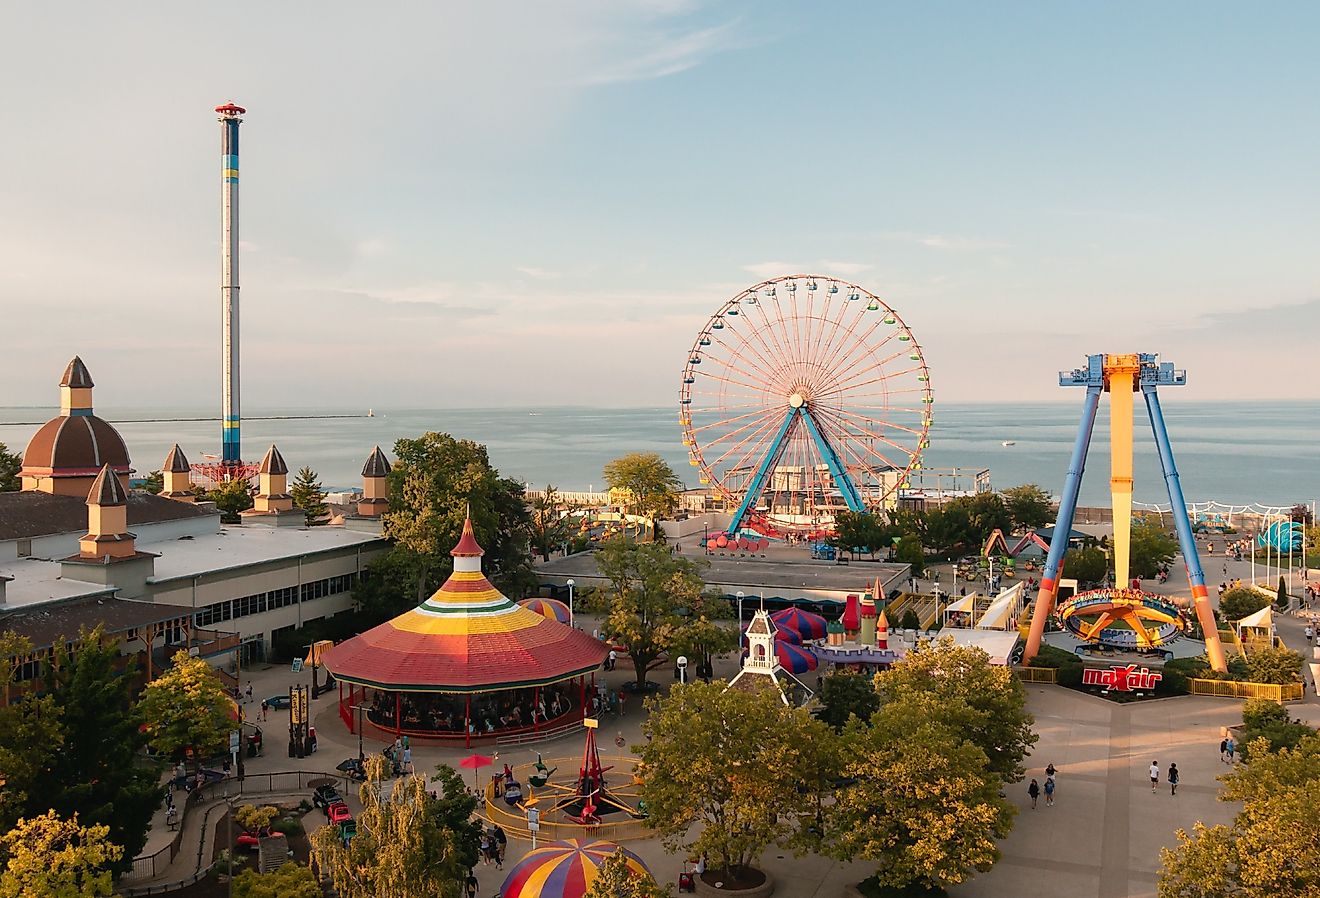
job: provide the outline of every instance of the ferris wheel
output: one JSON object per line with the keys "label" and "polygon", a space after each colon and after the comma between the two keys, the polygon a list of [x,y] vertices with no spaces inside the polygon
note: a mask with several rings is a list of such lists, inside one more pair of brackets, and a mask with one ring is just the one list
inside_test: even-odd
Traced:
{"label": "ferris wheel", "polygon": [[701,482],[720,492],[734,513],[728,532],[736,535],[745,527],[767,535],[830,529],[836,512],[877,510],[893,503],[927,446],[933,402],[928,369],[919,344],[897,313],[875,295],[857,285],[829,277],[801,274],[772,279],[746,289],[723,304],[702,327],[687,357],[680,393],[680,420],[691,466],[699,469]]}

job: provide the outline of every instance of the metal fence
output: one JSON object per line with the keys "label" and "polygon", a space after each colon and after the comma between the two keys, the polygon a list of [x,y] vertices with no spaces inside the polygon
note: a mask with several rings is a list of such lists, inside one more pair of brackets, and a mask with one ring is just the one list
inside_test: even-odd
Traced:
{"label": "metal fence", "polygon": [[1295,683],[1279,685],[1227,680],[1188,678],[1189,692],[1194,695],[1225,697],[1240,699],[1267,699],[1282,703],[1303,700],[1305,687],[1303,683]]}
{"label": "metal fence", "polygon": [[1057,684],[1057,669],[1053,668],[1027,667],[1015,667],[1014,670],[1020,680],[1024,682]]}
{"label": "metal fence", "polygon": [[[351,781],[342,774],[304,771],[285,771],[271,773],[247,774],[242,780],[230,777],[203,786],[188,793],[180,809],[178,827],[169,843],[151,854],[141,855],[134,859],[132,866],[121,878],[122,883],[152,879],[162,874],[177,857],[189,815],[199,805],[231,797],[261,794],[295,793],[310,789],[309,783],[314,780],[330,779],[342,793],[350,787]],[[205,875],[205,871],[200,871],[191,881],[124,891],[125,895],[143,895],[180,888]],[[203,819],[203,834],[209,822],[211,807]],[[204,834],[198,846],[198,863],[201,867],[200,851],[205,839]]]}

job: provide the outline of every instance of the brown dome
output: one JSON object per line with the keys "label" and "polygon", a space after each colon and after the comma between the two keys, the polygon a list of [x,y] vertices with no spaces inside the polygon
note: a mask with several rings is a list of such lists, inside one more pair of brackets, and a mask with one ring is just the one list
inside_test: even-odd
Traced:
{"label": "brown dome", "polygon": [[23,476],[95,477],[104,465],[109,465],[116,474],[129,474],[132,470],[127,446],[117,430],[107,422],[93,415],[59,416],[44,424],[31,439],[24,454],[22,472]]}

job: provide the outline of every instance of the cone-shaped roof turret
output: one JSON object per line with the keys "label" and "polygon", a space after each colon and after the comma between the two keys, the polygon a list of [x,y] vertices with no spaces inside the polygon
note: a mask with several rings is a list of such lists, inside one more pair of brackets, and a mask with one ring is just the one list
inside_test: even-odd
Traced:
{"label": "cone-shaped roof turret", "polygon": [[362,476],[370,478],[387,476],[391,470],[391,465],[380,447],[376,446],[366,462],[362,470]]}
{"label": "cone-shaped roof turret", "polygon": [[288,468],[277,447],[273,443],[263,458],[258,471],[259,474],[274,475],[288,475]]}
{"label": "cone-shaped roof turret", "polygon": [[190,473],[190,465],[180,446],[176,442],[169,452],[163,464],[163,471],[166,473]]}
{"label": "cone-shaped roof turret", "polygon": [[484,555],[484,550],[476,541],[470,517],[465,519],[461,537],[459,542],[451,551],[451,556],[456,558],[469,557],[480,557]]}
{"label": "cone-shaped roof turret", "polygon": [[94,384],[86,367],[80,357],[76,356],[69,362],[62,376],[59,386],[74,388],[92,388]]}
{"label": "cone-shaped roof turret", "polygon": [[88,505],[105,507],[126,505],[127,497],[118,477],[111,468],[109,464],[105,464],[91,486],[87,500]]}

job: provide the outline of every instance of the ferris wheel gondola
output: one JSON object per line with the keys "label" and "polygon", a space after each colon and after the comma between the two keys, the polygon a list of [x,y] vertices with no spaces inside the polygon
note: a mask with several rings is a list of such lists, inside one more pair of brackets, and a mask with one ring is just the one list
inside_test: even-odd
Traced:
{"label": "ferris wheel gondola", "polygon": [[749,527],[765,534],[829,530],[838,511],[872,511],[892,504],[927,447],[933,401],[929,371],[920,346],[900,316],[881,299],[860,286],[827,276],[799,274],[769,280],[748,288],[724,303],[707,321],[695,339],[684,366],[679,402],[683,441],[702,482],[720,492],[734,512],[730,533]]}

